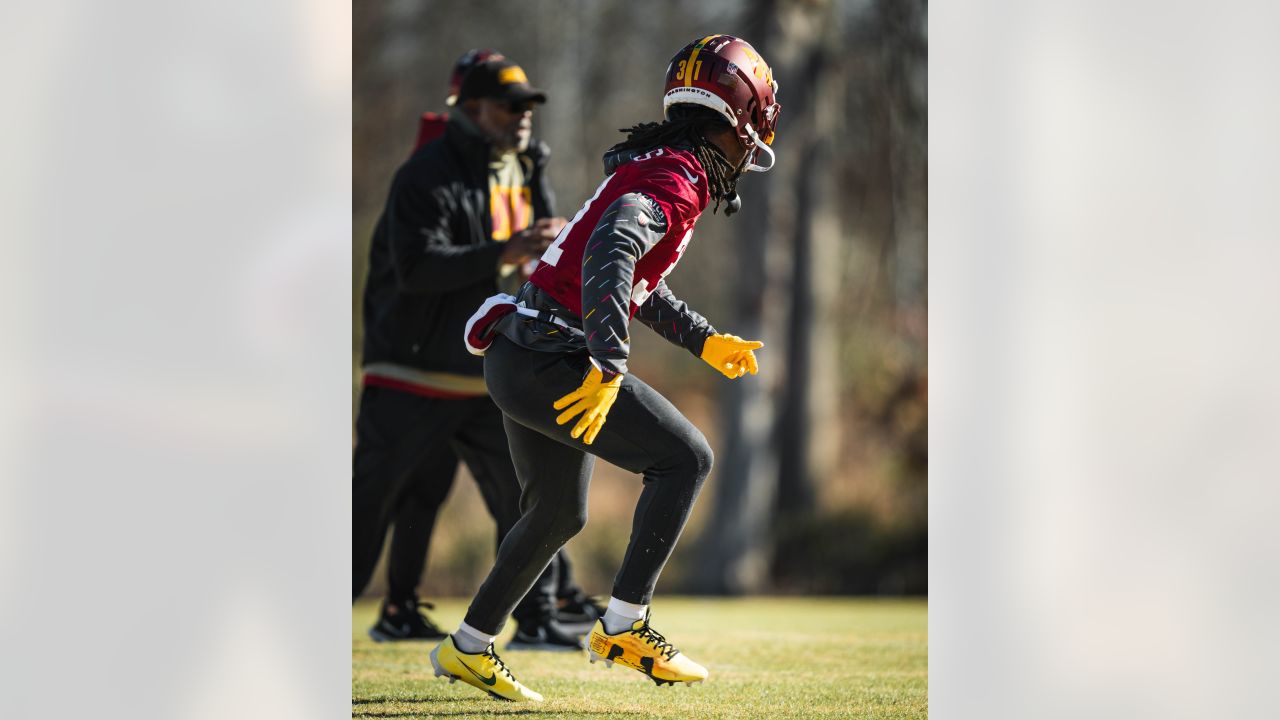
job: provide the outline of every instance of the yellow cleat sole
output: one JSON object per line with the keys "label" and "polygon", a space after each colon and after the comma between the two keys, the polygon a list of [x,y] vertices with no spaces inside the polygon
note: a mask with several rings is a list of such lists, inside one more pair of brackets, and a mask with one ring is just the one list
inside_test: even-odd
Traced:
{"label": "yellow cleat sole", "polygon": [[[605,669],[612,669],[615,662],[613,658],[621,654],[622,650],[619,646],[613,644],[609,657],[602,656],[592,650],[589,650],[589,661],[592,665],[598,662],[604,663]],[[702,684],[705,680],[697,680],[683,681],[665,679],[654,677],[646,668],[633,668],[623,662],[623,666],[635,669],[643,674],[654,682],[658,687],[673,685],[679,682],[683,682],[685,685],[690,686]]]}

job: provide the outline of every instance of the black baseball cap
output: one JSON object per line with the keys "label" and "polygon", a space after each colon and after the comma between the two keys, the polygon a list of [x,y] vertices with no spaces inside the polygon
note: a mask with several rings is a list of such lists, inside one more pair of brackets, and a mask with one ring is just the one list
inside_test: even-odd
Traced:
{"label": "black baseball cap", "polygon": [[494,58],[475,65],[467,73],[458,92],[458,102],[470,99],[490,98],[520,103],[530,101],[540,103],[546,103],[546,94],[530,84],[524,71],[519,65],[505,58],[499,59]]}

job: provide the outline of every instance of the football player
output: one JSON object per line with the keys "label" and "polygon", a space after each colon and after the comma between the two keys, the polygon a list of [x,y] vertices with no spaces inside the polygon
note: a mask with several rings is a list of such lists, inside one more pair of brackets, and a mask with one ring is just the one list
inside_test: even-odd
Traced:
{"label": "football player", "polygon": [[773,164],[772,142],[780,108],[770,67],[748,42],[730,35],[708,35],[681,49],[668,66],[664,99],[665,122],[635,125],[604,157],[606,178],[541,256],[541,264],[516,295],[489,297],[467,324],[465,341],[472,352],[484,355],[485,382],[502,415],[522,488],[522,518],[503,540],[494,566],[474,598],[460,628],[430,653],[436,675],[459,679],[501,699],[540,701],[543,696],[519,683],[492,648],[503,621],[562,545],[582,529],[587,521],[587,492],[595,456],[644,476],[630,539],[605,614],[589,635],[590,660],[619,663],[642,672],[658,684],[702,682],[708,670],[682,653],[652,626],[648,608],[657,579],[674,548],[713,460],[705,436],[665,398],[627,370],[630,319],[636,318],[731,379],[757,373],[756,342],[717,332],[709,322],[675,297],[664,281],[688,246],[698,218],[706,208],[737,210],[736,184],[744,172],[768,170]]}

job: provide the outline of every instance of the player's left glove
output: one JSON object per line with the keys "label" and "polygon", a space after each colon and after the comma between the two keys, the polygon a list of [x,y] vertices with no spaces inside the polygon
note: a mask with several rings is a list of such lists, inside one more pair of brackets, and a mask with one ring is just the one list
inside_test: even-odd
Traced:
{"label": "player's left glove", "polygon": [[624,375],[618,374],[605,383],[601,370],[593,366],[578,389],[556,400],[552,407],[557,410],[570,408],[556,418],[557,425],[564,425],[577,415],[582,415],[570,432],[571,437],[576,439],[582,436],[585,444],[592,444],[605,422],[608,413],[618,394]]}
{"label": "player's left glove", "polygon": [[727,334],[715,334],[705,340],[704,347],[700,357],[707,363],[730,379],[735,379],[747,373],[755,375],[758,371],[758,365],[753,350],[763,348],[763,343],[759,341],[748,341],[736,336]]}

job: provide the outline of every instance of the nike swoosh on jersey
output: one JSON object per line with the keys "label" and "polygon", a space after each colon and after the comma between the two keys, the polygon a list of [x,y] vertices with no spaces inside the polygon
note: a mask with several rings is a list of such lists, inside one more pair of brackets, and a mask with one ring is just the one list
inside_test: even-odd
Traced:
{"label": "nike swoosh on jersey", "polygon": [[487,678],[468,666],[467,664],[459,659],[458,662],[484,684],[488,686],[492,686],[496,684],[496,672]]}
{"label": "nike swoosh on jersey", "polygon": [[681,170],[691,183],[696,185],[698,180],[697,175],[690,175],[685,168],[681,167]]}

